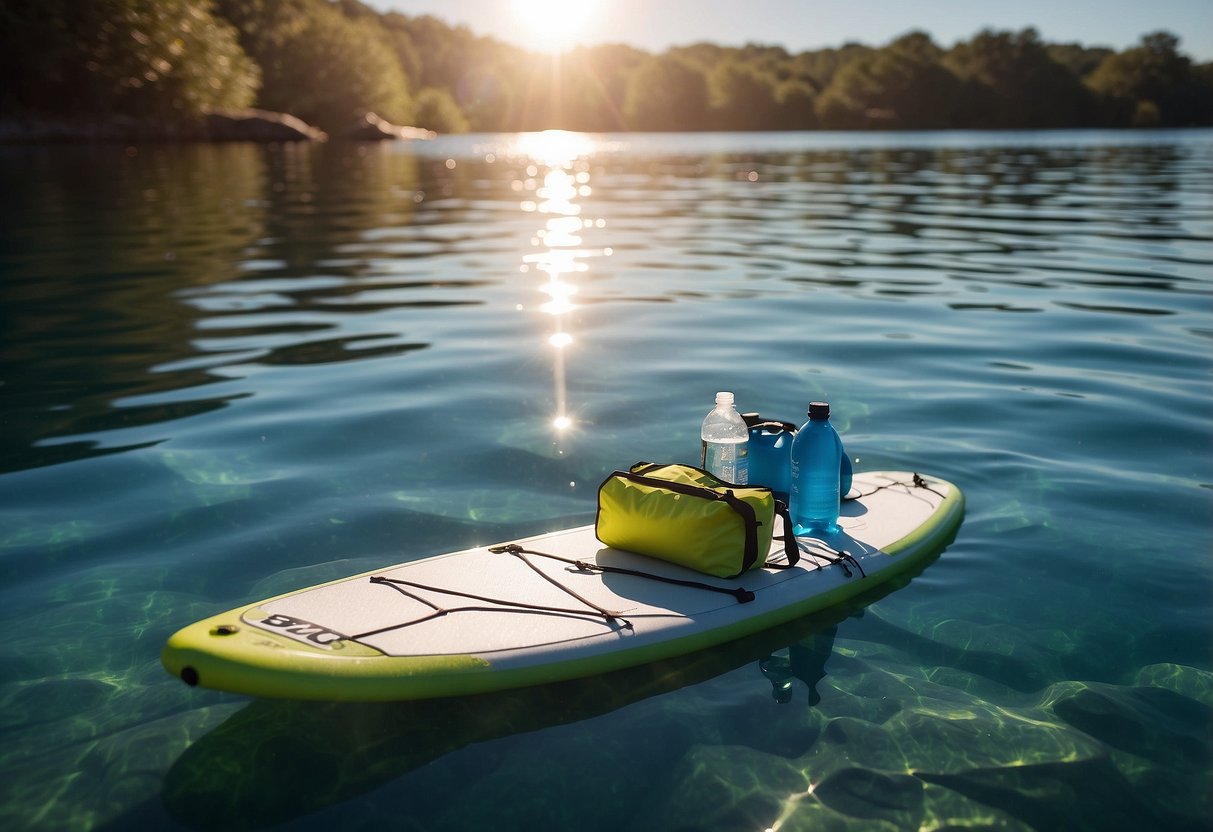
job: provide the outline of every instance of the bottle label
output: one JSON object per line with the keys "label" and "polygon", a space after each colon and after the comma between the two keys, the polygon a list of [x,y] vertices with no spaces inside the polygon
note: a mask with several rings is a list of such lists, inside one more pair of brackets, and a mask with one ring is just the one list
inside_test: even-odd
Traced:
{"label": "bottle label", "polygon": [[748,484],[748,443],[719,443],[702,440],[701,467],[728,483],[743,485]]}

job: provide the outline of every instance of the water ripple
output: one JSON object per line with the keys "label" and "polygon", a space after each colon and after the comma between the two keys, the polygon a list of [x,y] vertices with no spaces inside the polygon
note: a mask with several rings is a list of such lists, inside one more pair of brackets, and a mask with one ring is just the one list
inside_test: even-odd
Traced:
{"label": "water ripple", "polygon": [[[392,826],[380,806],[408,804],[418,827],[467,829],[517,817],[520,829],[549,826],[554,806],[577,828],[808,826],[1194,826],[1209,815],[1197,775],[1211,760],[1209,634],[1213,387],[1213,135],[1206,131],[1120,133],[625,135],[467,136],[382,145],[0,148],[7,195],[1,208],[0,624],[22,636],[0,650],[0,771],[14,796],[0,813],[17,826],[72,826],[172,823],[162,812],[211,811],[217,825],[296,818],[301,778],[313,770],[335,771],[332,791],[306,795],[314,826]],[[958,540],[922,576],[866,608],[765,645],[710,652],[648,678],[650,671],[476,703],[334,709],[203,703],[162,673],[154,657],[169,631],[222,607],[381,564],[591,521],[601,478],[638,459],[695,459],[700,422],[718,388],[771,418],[800,419],[807,400],[827,398],[859,469],[923,469],[963,484],[969,511]],[[554,801],[551,794],[581,794],[604,767],[633,769],[634,800]],[[293,776],[260,769],[239,789],[223,781],[235,758],[272,759]],[[784,668],[792,707],[772,705],[770,668]],[[465,802],[416,800],[459,791]]]}

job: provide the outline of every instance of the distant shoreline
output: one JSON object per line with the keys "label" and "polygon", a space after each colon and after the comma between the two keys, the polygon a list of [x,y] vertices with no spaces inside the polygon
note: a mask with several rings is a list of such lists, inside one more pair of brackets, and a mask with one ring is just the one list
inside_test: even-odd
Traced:
{"label": "distant shoreline", "polygon": [[[215,111],[200,119],[176,121],[122,117],[70,118],[36,115],[0,118],[0,145],[161,144],[219,144],[235,142],[278,143],[325,142],[331,139],[361,141],[430,140],[442,134],[416,127],[392,125],[369,114],[346,130],[333,136],[288,114],[251,109],[236,111]],[[1200,124],[1182,127],[1121,125],[1092,127],[1008,127],[992,128],[950,127],[907,129],[872,127],[843,130],[836,128],[808,128],[800,130],[747,130],[589,131],[597,134],[742,132],[755,134],[789,132],[822,133],[849,132],[873,134],[910,132],[921,133],[965,132],[981,133],[1036,132],[1130,132],[1211,129]],[[543,128],[562,131],[568,128]]]}
{"label": "distant shoreline", "polygon": [[133,142],[140,143],[217,143],[246,141],[271,143],[282,142],[321,142],[333,138],[369,141],[384,140],[424,140],[433,138],[438,134],[421,128],[390,124],[371,112],[353,121],[347,129],[333,136],[289,114],[247,108],[213,110],[196,119],[165,119],[116,116],[66,118],[35,114],[0,119],[0,144],[69,144]]}

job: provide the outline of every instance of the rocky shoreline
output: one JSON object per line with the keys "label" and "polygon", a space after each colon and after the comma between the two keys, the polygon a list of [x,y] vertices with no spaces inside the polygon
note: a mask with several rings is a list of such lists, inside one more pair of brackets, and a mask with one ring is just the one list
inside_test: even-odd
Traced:
{"label": "rocky shoreline", "polygon": [[178,121],[117,116],[98,119],[74,119],[36,116],[0,119],[0,144],[27,143],[156,142],[223,142],[236,141],[271,142],[324,141],[330,138],[364,141],[403,140],[426,140],[436,137],[435,132],[421,128],[391,124],[373,113],[367,113],[341,132],[330,135],[292,115],[256,109],[215,109],[197,119]]}

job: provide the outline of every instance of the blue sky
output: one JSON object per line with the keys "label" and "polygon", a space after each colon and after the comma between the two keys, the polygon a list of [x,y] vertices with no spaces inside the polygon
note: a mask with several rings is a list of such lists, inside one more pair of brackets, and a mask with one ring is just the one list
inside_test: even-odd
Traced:
{"label": "blue sky", "polygon": [[[1199,62],[1213,60],[1213,0],[1020,0],[997,2],[990,0],[806,0],[561,0],[565,8],[589,3],[594,10],[585,31],[575,36],[575,42],[590,44],[607,42],[626,43],[657,53],[672,45],[705,40],[727,45],[740,45],[748,41],[782,45],[793,52],[840,45],[850,40],[878,46],[912,29],[927,30],[942,47],[968,38],[984,27],[1016,30],[1033,25],[1047,42],[1077,42],[1123,49],[1132,45],[1148,32],[1165,29],[1181,37],[1181,50]],[[526,46],[527,30],[520,23],[514,0],[365,0],[379,10],[394,9],[410,15],[431,14],[449,22],[467,25],[475,32]]]}

